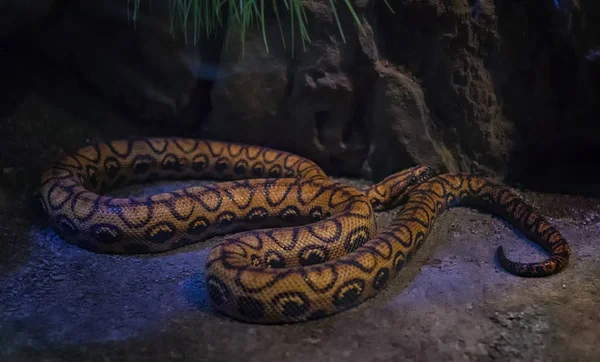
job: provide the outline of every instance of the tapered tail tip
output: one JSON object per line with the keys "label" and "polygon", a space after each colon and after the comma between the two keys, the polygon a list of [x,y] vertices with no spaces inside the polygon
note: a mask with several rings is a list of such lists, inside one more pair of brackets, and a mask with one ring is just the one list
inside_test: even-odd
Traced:
{"label": "tapered tail tip", "polygon": [[496,255],[499,263],[505,270],[512,274],[521,276],[525,276],[520,269],[520,264],[512,261],[508,259],[502,246],[499,246],[496,251]]}

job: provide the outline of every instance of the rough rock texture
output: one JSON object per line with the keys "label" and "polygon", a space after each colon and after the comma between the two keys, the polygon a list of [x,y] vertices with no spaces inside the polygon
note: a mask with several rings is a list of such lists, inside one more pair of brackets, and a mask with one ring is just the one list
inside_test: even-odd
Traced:
{"label": "rough rock texture", "polygon": [[595,0],[568,0],[532,2],[513,0],[400,0],[392,2],[393,13],[382,0],[353,0],[360,29],[343,2],[337,7],[345,38],[341,36],[328,0],[306,0],[305,6],[311,43],[303,45],[295,28],[296,41],[292,45],[290,20],[281,2],[283,45],[277,21],[267,6],[266,27],[269,48],[267,53],[261,33],[251,28],[242,47],[239,30],[229,21],[216,38],[185,42],[181,32],[172,37],[164,1],[142,8],[135,31],[128,20],[127,1],[83,1],[60,1],[51,16],[15,41],[19,46],[30,45],[30,52],[76,74],[109,102],[110,111],[119,111],[134,121],[139,120],[160,134],[192,135],[266,145],[299,153],[316,161],[332,174],[363,175],[379,180],[393,172],[420,163],[428,163],[444,171],[465,171],[558,191],[591,191],[596,182],[585,169],[598,164],[594,155],[600,148],[600,124],[593,121],[597,115],[600,78],[599,7]]}
{"label": "rough rock texture", "polygon": [[413,80],[390,67],[382,69],[378,80],[374,83],[372,93],[373,104],[369,128],[372,133],[372,142],[368,160],[374,179],[381,179],[405,165],[411,165],[415,160],[441,169],[446,168],[453,173],[459,170],[454,160],[442,143],[437,142],[431,122],[430,116],[421,87]]}
{"label": "rough rock texture", "polygon": [[[335,26],[331,10],[320,1],[307,1],[309,28],[314,40],[308,51],[290,59],[280,47],[273,47],[269,58],[255,33],[246,52],[248,59],[273,59],[278,65],[261,68],[261,75],[244,74],[248,67],[238,53],[223,53],[223,67],[240,76],[219,80],[213,90],[214,110],[206,125],[211,135],[242,141],[259,139],[271,145],[283,147],[312,157],[329,170],[357,173],[364,160],[376,180],[415,163],[429,163],[443,170],[471,172],[523,181],[531,177],[555,187],[573,176],[572,161],[591,162],[581,158],[600,145],[595,132],[598,126],[593,121],[595,88],[600,78],[592,71],[598,62],[588,55],[593,46],[586,41],[593,26],[594,5],[567,1],[535,3],[518,1],[449,1],[406,0],[393,2],[394,14],[380,1],[355,1],[355,7],[365,32],[355,31],[342,42]],[[231,104],[277,104],[268,118],[262,112],[244,107],[243,118],[231,110]],[[344,29],[356,29],[351,17],[340,8]],[[272,91],[276,82],[288,82],[290,95]],[[264,92],[248,92],[249,76],[263,86]],[[575,30],[575,21],[586,25],[585,29]],[[575,171],[580,182],[587,174]],[[286,127],[296,132],[280,133]],[[276,28],[274,19],[268,29]],[[269,85],[260,82],[269,78]],[[291,31],[283,29],[288,38]]]}
{"label": "rough rock texture", "polygon": [[[225,75],[217,81],[212,91],[213,111],[203,130],[208,136],[244,142],[259,142],[270,146],[297,152],[311,158],[326,168],[355,173],[361,168],[368,146],[363,120],[364,116],[363,108],[369,104],[361,98],[365,95],[357,89],[366,82],[355,78],[360,77],[361,65],[354,55],[360,50],[355,36],[349,36],[343,46],[334,19],[326,2],[310,1],[305,4],[310,20],[307,27],[312,42],[304,48],[297,33],[293,47],[288,19],[282,20],[285,44],[284,48],[276,19],[272,17],[267,19],[269,54],[265,49],[261,35],[255,32],[250,33],[242,54],[238,31],[233,28],[227,29],[233,44],[222,52],[221,67]],[[341,18],[345,27],[351,30],[353,26],[352,20],[346,16]],[[358,13],[364,12],[361,7],[357,7]]]}
{"label": "rough rock texture", "polygon": [[55,5],[56,0],[2,0],[0,3],[0,41],[8,39],[15,36],[20,33],[29,31],[31,27],[34,27],[44,20],[47,15],[51,13]]}
{"label": "rough rock texture", "polygon": [[217,70],[214,63],[220,47],[213,49],[213,43],[202,36],[196,44],[191,40],[187,43],[183,36],[175,37],[171,34],[167,2],[152,2],[152,13],[147,12],[147,7],[142,7],[135,23],[130,22],[129,1],[109,0],[95,0],[86,2],[66,1],[53,15],[53,20],[41,33],[35,44],[46,58],[61,67],[70,69],[81,79],[95,88],[99,95],[111,100],[115,108],[125,110],[133,119],[162,126],[163,132],[173,132],[173,125],[177,124],[179,132],[198,129],[198,121],[207,115],[210,110],[208,97],[210,85],[215,78]]}
{"label": "rough rock texture", "polygon": [[497,32],[496,11],[491,2],[480,1],[472,7],[466,2],[401,1],[394,6],[397,14],[392,14],[381,6],[376,10],[381,19],[379,33],[383,43],[380,47],[382,57],[404,68],[404,72],[417,79],[425,96],[425,103],[430,112],[429,126],[435,130],[435,142],[446,146],[446,164],[452,168],[491,175],[501,172],[507,160],[507,151],[510,146],[512,125],[502,114],[494,87],[494,80],[487,63],[494,61],[500,40]]}

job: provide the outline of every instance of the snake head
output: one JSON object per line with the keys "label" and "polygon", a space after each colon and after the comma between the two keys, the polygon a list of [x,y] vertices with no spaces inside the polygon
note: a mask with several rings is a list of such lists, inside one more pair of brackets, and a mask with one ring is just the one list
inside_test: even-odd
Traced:
{"label": "snake head", "polygon": [[408,194],[417,186],[437,175],[437,171],[432,167],[424,165],[419,165],[399,172],[389,176],[381,182],[377,186],[389,187],[389,193],[386,198],[382,203],[390,207],[397,205],[405,201]]}
{"label": "snake head", "polygon": [[418,174],[417,177],[418,178],[417,183],[420,183],[419,184],[428,180],[431,178],[435,177],[438,173],[433,167],[429,166],[423,166],[423,169],[417,171]]}
{"label": "snake head", "polygon": [[411,174],[408,179],[408,185],[413,187],[418,185],[434,177],[438,174],[436,170],[433,167],[424,165],[425,166],[419,166],[413,169]]}

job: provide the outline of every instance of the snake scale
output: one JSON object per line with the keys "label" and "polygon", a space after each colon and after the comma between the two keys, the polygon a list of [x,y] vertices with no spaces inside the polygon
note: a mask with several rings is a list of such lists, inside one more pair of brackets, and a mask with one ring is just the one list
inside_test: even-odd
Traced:
{"label": "snake scale", "polygon": [[[509,261],[500,246],[496,252],[501,266],[511,273],[527,277],[539,277],[554,274],[567,265],[570,252],[568,244],[559,231],[507,187],[487,179],[466,174],[438,174],[429,166],[416,166],[397,173],[372,186],[358,189],[330,179],[316,163],[297,155],[263,147],[207,140],[180,138],[147,138],[97,143],[64,155],[43,173],[39,192],[42,206],[62,238],[92,252],[125,254],[163,252],[218,235],[227,236],[210,251],[204,274],[207,293],[214,309],[238,320],[256,323],[283,323],[313,320],[351,308],[382,290],[410,259],[429,234],[435,219],[448,207],[463,205],[489,211],[510,221],[524,234],[543,247],[549,255],[543,262],[521,263]],[[154,179],[210,178],[221,182],[142,197],[119,198],[106,196],[106,190]],[[377,233],[374,212],[403,205],[402,210],[389,226]]]}

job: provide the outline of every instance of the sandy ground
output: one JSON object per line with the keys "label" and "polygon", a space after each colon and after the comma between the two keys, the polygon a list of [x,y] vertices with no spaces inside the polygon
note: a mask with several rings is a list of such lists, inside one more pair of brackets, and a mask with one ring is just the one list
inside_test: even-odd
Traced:
{"label": "sandy ground", "polygon": [[[18,202],[19,195],[3,195],[2,239],[14,243],[12,254],[0,268],[0,354],[2,361],[61,361],[73,359],[95,361],[164,361],[171,360],[194,361],[310,361],[422,361],[426,360],[581,361],[600,357],[600,253],[598,241],[600,218],[597,210],[571,209],[573,217],[552,218],[555,224],[571,242],[574,253],[572,262],[564,272],[552,277],[540,279],[519,278],[504,272],[494,260],[494,249],[503,244],[512,257],[524,261],[538,260],[544,254],[500,219],[468,209],[453,209],[442,216],[424,246],[406,269],[378,296],[354,309],[319,321],[288,326],[265,326],[240,323],[217,314],[208,307],[203,278],[204,265],[210,248],[218,239],[160,255],[148,256],[114,256],[93,254],[63,241],[49,228],[26,217],[27,205]],[[182,182],[130,190],[129,194],[141,194],[182,186]],[[383,228],[398,210],[379,214],[378,222]],[[530,195],[531,201],[539,205],[547,201],[543,196]],[[562,208],[568,201],[558,197]]]}
{"label": "sandy ground", "polygon": [[[314,322],[293,325],[271,326],[244,324],[217,314],[208,307],[203,275],[207,254],[218,239],[155,256],[110,256],[91,253],[62,241],[43,221],[32,206],[31,195],[43,167],[57,151],[56,144],[67,148],[97,137],[116,137],[142,131],[120,123],[119,118],[110,112],[97,112],[81,92],[69,93],[68,102],[59,102],[63,85],[30,90],[15,99],[8,112],[0,115],[7,131],[0,134],[2,162],[0,185],[0,358],[2,362],[23,361],[337,361],[600,361],[600,201],[578,197],[524,193],[526,198],[551,218],[573,247],[572,263],[561,274],[541,279],[520,278],[504,272],[493,258],[496,247],[503,244],[512,258],[521,261],[540,260],[545,254],[503,221],[469,209],[454,209],[443,214],[422,249],[397,278],[378,296],[352,310]],[[180,182],[122,190],[132,195],[181,186]],[[379,214],[379,224],[383,228],[399,210]],[[65,128],[65,119],[84,120]],[[356,185],[365,181],[343,180]]]}

